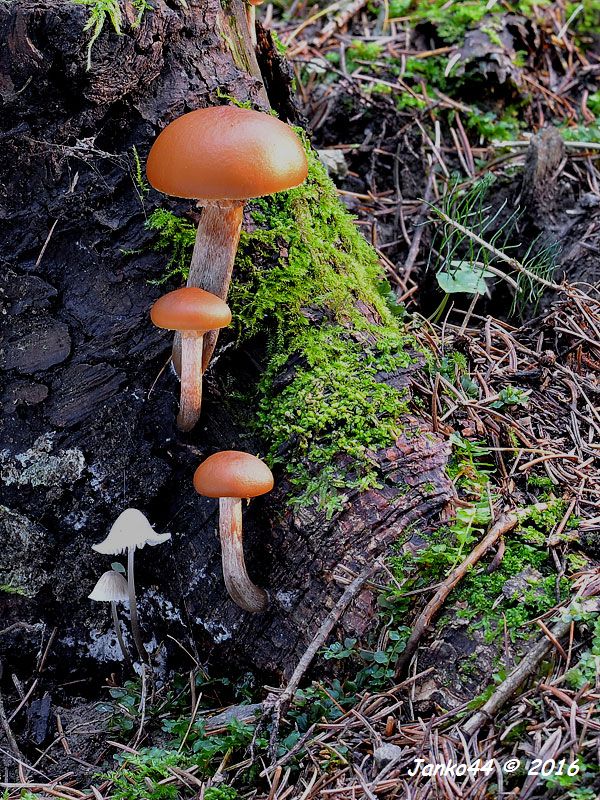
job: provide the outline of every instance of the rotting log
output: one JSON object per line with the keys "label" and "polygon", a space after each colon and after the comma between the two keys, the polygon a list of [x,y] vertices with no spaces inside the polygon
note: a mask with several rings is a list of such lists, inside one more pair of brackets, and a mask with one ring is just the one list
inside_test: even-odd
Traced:
{"label": "rotting log", "polygon": [[[140,606],[146,629],[178,654],[167,632],[204,660],[209,653],[242,666],[288,674],[344,588],[334,576],[360,571],[406,532],[408,526],[434,519],[453,492],[444,472],[448,449],[408,403],[396,443],[370,454],[380,480],[366,490],[350,489],[331,519],[313,504],[289,508],[291,487],[280,464],[276,492],[244,510],[249,572],[271,595],[269,612],[251,617],[230,603],[222,583],[215,502],[194,495],[191,476],[201,458],[219,449],[241,449],[263,454],[269,445],[249,428],[253,409],[236,410],[229,396],[259,380],[265,356],[261,335],[239,347],[224,335],[219,359],[208,374],[202,421],[192,435],[179,434],[175,427],[177,384],[166,365],[171,342],[149,323],[148,310],[162,289],[153,283],[165,273],[165,256],[152,250],[152,234],[143,227],[148,212],[159,205],[196,218],[191,206],[147,193],[137,174],[159,129],[184,111],[224,101],[224,94],[263,110],[269,102],[285,121],[296,122],[285,67],[264,31],[259,38],[264,81],[250,45],[242,0],[171,3],[157,0],[134,29],[132,8],[126,2],[124,35],[118,37],[107,25],[92,49],[92,70],[86,70],[86,9],[67,1],[21,0],[0,6],[0,176],[0,247],[3,315],[2,480],[0,583],[14,588],[0,592],[1,628],[19,621],[58,629],[47,664],[76,675],[81,664],[114,660],[117,648],[106,616],[85,599],[107,562],[90,551],[122,509],[132,505],[143,510],[158,530],[173,533],[171,544],[139,554]],[[0,652],[9,664],[31,664],[44,633],[18,627],[0,639]],[[341,630],[361,635],[376,613],[373,594],[366,588],[341,620]],[[424,361],[417,354],[404,369],[380,379],[407,389]],[[358,310],[376,327],[379,319],[376,309],[363,303]],[[288,385],[296,368],[292,360],[282,369],[281,386]],[[312,326],[327,325],[327,315],[306,312]],[[348,343],[364,341],[348,321]]]}

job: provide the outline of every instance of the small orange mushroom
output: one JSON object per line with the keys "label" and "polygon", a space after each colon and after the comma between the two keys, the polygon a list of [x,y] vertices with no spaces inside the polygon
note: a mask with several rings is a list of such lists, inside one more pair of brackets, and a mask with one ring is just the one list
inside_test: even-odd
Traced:
{"label": "small orange mushroom", "polygon": [[159,298],[151,308],[151,320],[157,327],[177,331],[181,334],[181,362],[180,369],[181,391],[180,409],[177,421],[179,429],[186,432],[192,430],[200,415],[202,396],[202,372],[203,338],[207,331],[223,328],[231,322],[231,312],[227,304],[215,295],[196,287],[183,287]]}
{"label": "small orange mushroom", "polygon": [[270,492],[274,484],[272,472],[265,463],[253,455],[238,451],[221,451],[207,458],[196,470],[193,481],[195,490],[202,495],[219,499],[219,529],[222,552],[223,575],[226,588],[232,600],[240,607],[252,613],[263,613],[268,605],[268,594],[252,582],[248,575],[244,558],[242,524],[242,499],[255,497]]}
{"label": "small orange mushroom", "polygon": [[[186,286],[202,288],[225,300],[228,293],[242,223],[244,202],[249,199],[271,194],[297,186],[306,179],[308,169],[306,156],[300,139],[291,127],[269,114],[234,106],[217,106],[192,111],[174,120],[159,134],[150,151],[147,163],[147,179],[155,189],[169,195],[196,200],[203,210],[198,228]],[[217,340],[218,330],[206,335],[204,346],[203,369],[207,367]]]}

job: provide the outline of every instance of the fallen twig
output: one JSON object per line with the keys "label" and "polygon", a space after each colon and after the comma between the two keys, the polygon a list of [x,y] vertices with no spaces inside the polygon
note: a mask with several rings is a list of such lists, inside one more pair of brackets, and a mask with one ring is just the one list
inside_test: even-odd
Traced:
{"label": "fallen twig", "polygon": [[429,628],[433,618],[441,608],[447,597],[474,564],[478,562],[500,537],[515,527],[519,519],[518,513],[503,513],[493,524],[487,534],[468,556],[441,584],[432,598],[417,619],[406,645],[396,664],[396,676],[397,678],[412,657],[422,637]]}
{"label": "fallen twig", "polygon": [[[527,678],[535,673],[539,664],[551,648],[568,634],[572,624],[572,620],[568,608],[562,619],[555,624],[550,630],[551,637],[545,636],[526,654],[520,662],[507,677],[496,689],[492,695],[481,708],[463,724],[462,728],[467,734],[472,735],[487,721],[491,721],[499,709],[513,697],[515,693]],[[598,601],[588,602],[584,606],[589,611],[598,611]],[[582,605],[579,601],[577,609],[580,614]]]}
{"label": "fallen twig", "polygon": [[323,645],[334,627],[350,604],[362,589],[364,585],[369,579],[381,566],[380,562],[376,561],[351,582],[324,620],[313,639],[300,660],[284,690],[275,699],[265,703],[265,713],[272,715],[272,727],[270,739],[270,748],[271,758],[275,758],[277,741],[282,714],[294,696],[296,691],[303,676],[309,667],[318,651]]}

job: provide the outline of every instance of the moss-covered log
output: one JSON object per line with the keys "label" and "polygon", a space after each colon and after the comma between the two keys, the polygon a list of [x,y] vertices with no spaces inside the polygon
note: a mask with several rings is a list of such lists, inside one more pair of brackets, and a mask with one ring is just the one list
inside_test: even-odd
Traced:
{"label": "moss-covered log", "polygon": [[[387,298],[377,258],[344,211],[324,170],[312,156],[308,184],[293,191],[248,205],[231,300],[237,326],[222,339],[207,380],[203,421],[190,436],[175,430],[177,382],[167,368],[169,339],[149,324],[148,311],[172,258],[168,288],[175,288],[186,251],[195,209],[149,192],[144,180],[143,162],[159,129],[184,111],[211,104],[242,102],[264,110],[269,102],[285,121],[295,122],[285,68],[266,36],[261,36],[260,70],[250,46],[242,1],[189,0],[186,7],[157,0],[136,25],[135,9],[125,2],[123,33],[117,36],[107,20],[91,51],[91,69],[87,68],[86,8],[70,2],[20,0],[0,8],[0,98],[1,245],[4,316],[2,438],[2,484],[0,579],[0,611],[7,622],[43,623],[57,629],[51,660],[69,650],[74,673],[84,657],[109,662],[117,653],[107,619],[85,599],[107,562],[89,551],[121,510],[132,505],[144,510],[157,529],[173,533],[169,549],[142,552],[140,560],[141,611],[147,635],[167,642],[166,631],[205,658],[208,646],[251,667],[284,671],[292,666],[342,589],[335,576],[372,560],[411,525],[433,518],[452,493],[445,475],[446,446],[421,421],[411,395],[411,380],[425,362]],[[263,454],[275,468],[278,488],[268,500],[255,502],[245,511],[249,572],[272,597],[268,613],[250,618],[229,601],[221,580],[215,502],[195,496],[190,478],[202,456],[231,447]],[[39,645],[38,633],[19,627],[0,639],[0,652],[29,659]],[[345,630],[362,633],[372,617],[372,598],[367,590],[342,620]]]}

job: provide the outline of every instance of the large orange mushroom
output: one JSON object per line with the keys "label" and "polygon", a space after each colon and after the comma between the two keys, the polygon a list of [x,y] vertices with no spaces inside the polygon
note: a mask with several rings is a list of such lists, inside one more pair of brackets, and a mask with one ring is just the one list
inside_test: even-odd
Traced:
{"label": "large orange mushroom", "polygon": [[[197,232],[187,285],[204,289],[225,300],[227,296],[243,218],[243,207],[246,200],[275,193],[301,184],[307,176],[307,160],[301,141],[291,127],[269,114],[234,106],[218,106],[192,111],[174,120],[159,134],[150,151],[147,163],[147,178],[154,188],[168,195],[195,200],[203,209]],[[204,338],[203,369],[208,366],[219,332],[214,330]]]}
{"label": "large orange mushroom", "polygon": [[152,321],[157,327],[177,331],[181,334],[181,358],[180,369],[181,391],[180,407],[177,423],[180,430],[189,431],[194,427],[200,415],[202,396],[202,371],[203,339],[207,331],[219,329],[228,325],[231,321],[231,312],[227,304],[214,294],[195,287],[183,287],[159,298],[153,305],[150,313]]}
{"label": "large orange mushroom", "polygon": [[257,457],[241,451],[221,451],[207,458],[197,469],[194,476],[194,488],[201,495],[219,499],[219,529],[222,553],[223,576],[226,588],[232,600],[240,607],[252,613],[260,613],[266,610],[268,603],[268,594],[252,582],[248,575],[244,558],[242,524],[242,498],[248,499],[270,492],[274,485],[273,475],[267,465]]}

